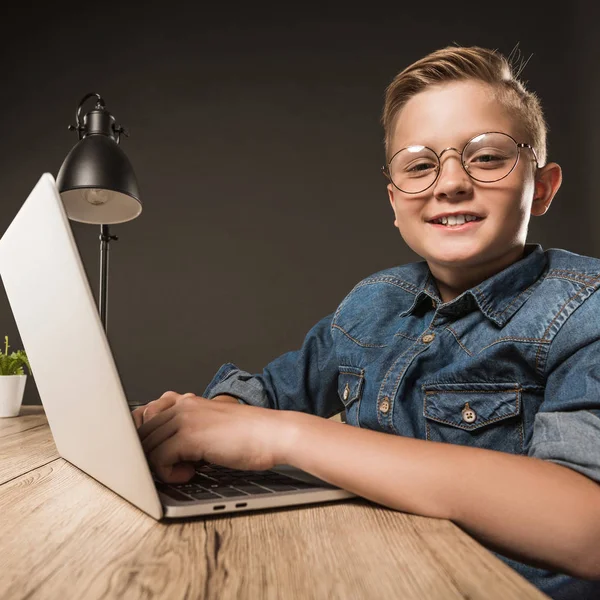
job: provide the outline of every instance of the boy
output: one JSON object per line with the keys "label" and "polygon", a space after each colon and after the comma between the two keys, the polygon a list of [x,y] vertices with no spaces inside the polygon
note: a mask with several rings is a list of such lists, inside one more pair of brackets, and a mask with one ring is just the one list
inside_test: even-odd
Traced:
{"label": "boy", "polygon": [[[383,119],[389,198],[401,236],[425,261],[383,270],[357,283],[336,310],[310,329],[301,348],[278,357],[254,376],[229,363],[222,366],[201,396],[169,392],[133,413],[150,464],[164,481],[181,483],[193,477],[193,462],[201,459],[240,469],[264,469],[288,463],[371,500],[398,510],[453,520],[553,598],[600,598],[600,297],[600,260],[525,243],[530,215],[544,215],[561,184],[561,168],[546,159],[546,127],[538,99],[516,79],[507,60],[497,52],[479,48],[448,47],[424,57],[396,76],[386,91]],[[345,409],[348,425],[325,419]]]}

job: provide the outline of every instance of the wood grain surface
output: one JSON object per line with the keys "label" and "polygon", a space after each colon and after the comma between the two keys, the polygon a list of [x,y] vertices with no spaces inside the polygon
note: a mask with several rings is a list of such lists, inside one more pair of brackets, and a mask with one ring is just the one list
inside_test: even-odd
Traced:
{"label": "wood grain surface", "polygon": [[23,406],[20,416],[0,420],[0,599],[98,598],[155,599],[373,599],[388,598],[440,600],[466,599],[513,600],[548,598],[450,521],[400,513],[358,498],[327,504],[164,522],[157,522],[58,456],[41,407]]}

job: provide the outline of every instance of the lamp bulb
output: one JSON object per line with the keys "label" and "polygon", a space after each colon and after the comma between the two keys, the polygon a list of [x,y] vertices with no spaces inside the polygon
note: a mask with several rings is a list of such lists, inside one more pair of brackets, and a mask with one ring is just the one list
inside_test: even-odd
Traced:
{"label": "lamp bulb", "polygon": [[88,189],[83,192],[83,196],[86,201],[91,205],[98,206],[106,204],[110,199],[110,193],[108,190],[98,189]]}

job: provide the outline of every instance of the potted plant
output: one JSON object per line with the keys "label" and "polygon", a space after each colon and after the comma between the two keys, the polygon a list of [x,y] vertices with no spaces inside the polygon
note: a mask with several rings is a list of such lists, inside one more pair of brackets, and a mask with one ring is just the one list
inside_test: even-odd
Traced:
{"label": "potted plant", "polygon": [[31,375],[31,368],[24,349],[8,354],[8,336],[5,336],[5,352],[0,351],[0,417],[9,417],[18,416],[23,397],[27,376],[24,372],[23,368],[25,365]]}

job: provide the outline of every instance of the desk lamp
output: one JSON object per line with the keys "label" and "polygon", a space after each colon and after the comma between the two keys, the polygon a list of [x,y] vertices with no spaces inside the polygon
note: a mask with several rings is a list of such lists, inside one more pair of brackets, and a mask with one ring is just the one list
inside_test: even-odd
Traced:
{"label": "desk lamp", "polygon": [[[107,299],[109,242],[119,238],[110,234],[108,225],[127,222],[137,217],[142,210],[137,181],[130,162],[120,147],[120,135],[129,136],[122,126],[116,125],[114,117],[105,109],[105,102],[98,93],[89,93],[82,98],[76,111],[76,125],[70,125],[68,130],[77,131],[79,140],[66,157],[55,180],[69,220],[100,225],[100,276],[99,311],[103,327],[107,332]],[[83,104],[91,97],[96,97],[96,106],[81,119]]]}

